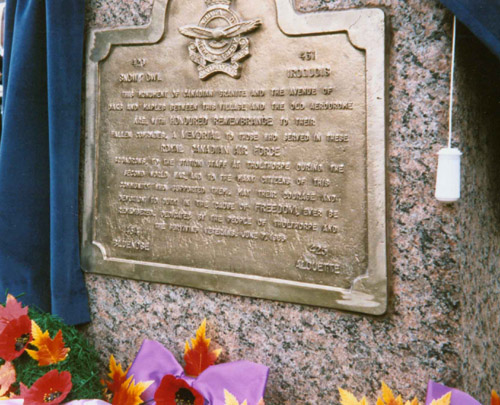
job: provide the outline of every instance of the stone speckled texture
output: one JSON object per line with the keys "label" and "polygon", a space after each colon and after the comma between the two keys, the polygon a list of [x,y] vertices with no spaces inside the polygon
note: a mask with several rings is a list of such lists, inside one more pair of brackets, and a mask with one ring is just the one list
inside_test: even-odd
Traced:
{"label": "stone speckled texture", "polygon": [[115,0],[111,1],[107,0],[86,0],[86,16],[88,23],[86,28],[108,28],[122,26],[144,25],[148,22],[151,15],[153,0]]}
{"label": "stone speckled texture", "polygon": [[460,25],[457,36],[457,81],[460,85],[457,89],[456,118],[457,137],[462,141],[460,147],[463,152],[463,199],[459,208],[460,272],[463,290],[462,322],[463,326],[462,351],[462,371],[465,389],[473,395],[482,403],[489,403],[489,391],[494,388],[498,391],[500,387],[500,203],[500,137],[500,83],[499,79],[500,63],[470,32]]}
{"label": "stone speckled texture", "polygon": [[[459,205],[442,205],[433,198],[437,151],[446,144],[450,57],[451,15],[435,0],[296,0],[297,9],[304,12],[366,6],[381,6],[387,14],[390,39],[388,161],[388,215],[390,271],[389,276],[390,299],[388,313],[382,317],[371,317],[325,309],[213,293],[167,285],[154,284],[88,274],[86,278],[90,296],[93,321],[85,330],[106,360],[112,352],[122,363],[131,361],[144,338],[160,340],[181,360],[185,340],[191,337],[203,318],[207,317],[210,337],[223,349],[222,361],[246,359],[268,365],[271,369],[266,398],[266,404],[338,404],[337,386],[374,398],[383,380],[406,398],[416,395],[423,401],[428,378],[459,388],[471,388],[472,384],[459,371],[478,369],[476,362],[462,363],[461,353],[486,355],[487,349],[479,340],[474,340],[477,349],[463,348],[462,325],[478,312],[462,311],[475,300],[487,300],[487,295],[480,291],[481,283],[469,282],[472,297],[461,306],[463,298],[461,280],[467,281],[458,267],[473,263],[498,285],[495,267],[494,247],[490,259],[484,259],[480,241],[476,242],[468,220],[472,214],[478,227],[487,226],[481,235],[486,242],[489,229],[494,230],[494,224],[486,224],[488,213],[479,214],[483,208],[481,197],[469,195]],[[146,24],[149,20],[152,1],[112,0],[87,0],[87,28]],[[498,298],[488,306],[496,318],[496,328],[487,333],[498,331]],[[481,339],[481,321],[477,321],[474,338]],[[474,193],[478,184],[466,184],[467,193]],[[476,204],[465,208],[465,203],[474,200]],[[469,257],[464,248],[477,255]],[[471,149],[477,141],[469,139]],[[482,362],[496,362],[482,358]]]}

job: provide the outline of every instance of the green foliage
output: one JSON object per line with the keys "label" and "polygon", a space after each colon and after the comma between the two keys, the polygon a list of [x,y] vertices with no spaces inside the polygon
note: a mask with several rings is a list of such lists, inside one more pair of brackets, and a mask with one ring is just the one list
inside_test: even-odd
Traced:
{"label": "green foliage", "polygon": [[28,388],[39,378],[49,371],[55,369],[61,371],[65,370],[71,372],[73,388],[66,400],[68,401],[76,399],[101,399],[103,391],[100,381],[100,375],[99,371],[101,367],[99,356],[95,349],[75,327],[66,325],[61,319],[51,314],[40,312],[30,307],[29,312],[29,317],[38,324],[43,331],[48,330],[52,339],[55,336],[58,330],[62,330],[65,346],[71,348],[66,360],[51,366],[38,366],[38,362],[32,359],[26,352],[17,359],[13,361],[17,375],[17,382],[23,382]]}

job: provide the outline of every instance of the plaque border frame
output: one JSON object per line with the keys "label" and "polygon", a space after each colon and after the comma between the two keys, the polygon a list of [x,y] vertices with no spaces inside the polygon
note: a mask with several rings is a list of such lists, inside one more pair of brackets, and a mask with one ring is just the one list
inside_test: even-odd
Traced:
{"label": "plaque border frame", "polygon": [[387,112],[386,71],[387,62],[385,14],[380,8],[365,8],[307,13],[297,13],[293,0],[275,0],[278,26],[284,34],[289,36],[320,35],[345,32],[353,46],[365,51],[366,59],[367,209],[368,227],[368,265],[365,273],[354,280],[351,289],[215,270],[109,257],[103,245],[93,240],[94,233],[96,162],[96,123],[98,114],[98,63],[105,59],[114,45],[153,44],[161,40],[164,34],[168,0],[154,0],[151,21],[148,26],[91,30],[88,37],[86,53],[86,79],[84,169],[81,254],[82,269],[87,272],[176,285],[224,293],[338,309],[374,315],[383,315],[387,309],[387,275],[388,271],[386,213],[386,116]]}

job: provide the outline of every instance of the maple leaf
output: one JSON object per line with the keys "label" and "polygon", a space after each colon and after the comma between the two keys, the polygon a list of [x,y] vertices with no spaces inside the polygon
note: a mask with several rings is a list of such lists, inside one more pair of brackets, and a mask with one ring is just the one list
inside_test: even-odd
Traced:
{"label": "maple leaf", "polygon": [[[401,396],[395,397],[392,390],[383,382],[381,387],[382,393],[382,398],[378,397],[377,401],[377,405],[403,405],[403,400]],[[406,401],[404,405],[419,405],[418,399],[416,397],[411,401]]]}
{"label": "maple leaf", "polygon": [[224,388],[225,405],[247,405],[247,401],[246,400],[242,403],[240,404],[236,397],[230,393],[230,392],[225,389]]}
{"label": "maple leaf", "polygon": [[16,374],[14,366],[11,362],[5,362],[0,368],[0,399],[5,398],[5,396],[9,391],[11,386],[16,380]]}
{"label": "maple leaf", "polygon": [[209,347],[211,339],[207,339],[205,335],[206,333],[206,320],[205,318],[196,333],[196,338],[191,340],[191,347],[187,340],[185,346],[184,360],[186,364],[185,369],[185,373],[190,376],[195,377],[199,376],[203,371],[214,364],[220,354],[221,350],[220,349],[212,351],[209,350]]}
{"label": "maple leaf", "polygon": [[491,405],[500,405],[500,398],[495,390],[492,390],[491,395]]}
{"label": "maple leaf", "polygon": [[341,399],[341,405],[368,405],[368,403],[366,397],[363,397],[359,402],[356,398],[351,392],[339,388],[339,391]]}
{"label": "maple leaf", "polygon": [[42,333],[41,329],[33,320],[31,332],[33,337],[31,344],[39,350],[34,350],[26,349],[26,351],[33,359],[38,361],[38,366],[45,366],[55,364],[66,359],[70,349],[65,347],[61,330],[58,331],[54,339],[51,339],[48,330]]}
{"label": "maple leaf", "polygon": [[18,302],[14,296],[8,293],[5,306],[0,305],[0,328],[3,328],[8,322],[19,318],[23,316],[28,316],[28,307],[23,308],[20,302]]}
{"label": "maple leaf", "polygon": [[441,397],[441,398],[434,400],[431,403],[431,405],[450,405],[451,397],[451,391],[449,392]]}
{"label": "maple leaf", "polygon": [[110,372],[109,371],[108,376],[112,381],[101,381],[106,385],[108,390],[112,393],[116,393],[120,390],[123,383],[127,380],[126,376],[130,367],[130,365],[124,372],[120,363],[118,365],[113,355],[110,356],[109,368]]}
{"label": "maple leaf", "polygon": [[139,405],[144,402],[141,397],[142,393],[154,382],[152,381],[135,383],[132,376],[131,376],[123,382],[118,390],[119,391],[114,392],[113,398],[112,405]]}
{"label": "maple leaf", "polygon": [[396,399],[391,389],[383,382],[382,383],[382,388],[381,386],[382,394],[382,399],[379,397],[377,400],[377,405],[381,405],[385,403],[387,405],[403,405],[403,401],[401,395],[399,395]]}

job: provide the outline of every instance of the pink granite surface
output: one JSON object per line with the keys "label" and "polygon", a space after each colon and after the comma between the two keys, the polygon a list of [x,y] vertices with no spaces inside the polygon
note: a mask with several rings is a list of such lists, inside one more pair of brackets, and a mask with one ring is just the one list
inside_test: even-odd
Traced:
{"label": "pink granite surface", "polygon": [[[344,1],[296,0],[297,8],[303,12],[361,6],[381,6],[387,14],[390,40],[388,162],[388,223],[390,235],[390,300],[388,314],[382,317],[371,317],[319,308],[225,295],[184,288],[87,274],[93,323],[85,329],[106,360],[112,352],[122,363],[131,361],[143,338],[160,340],[181,360],[185,340],[191,336],[203,318],[207,318],[211,337],[223,349],[222,361],[246,359],[268,365],[271,369],[266,404],[338,404],[337,386],[374,398],[382,379],[406,398],[418,395],[423,401],[428,378],[461,388],[462,312],[459,261],[464,256],[458,251],[460,234],[457,206],[437,203],[433,196],[437,152],[446,142],[451,16],[436,0],[363,0]],[[88,0],[87,5],[88,28],[141,24],[148,22],[152,1]]]}
{"label": "pink granite surface", "polygon": [[459,207],[459,252],[460,277],[462,288],[462,365],[463,387],[482,403],[488,403],[491,389],[500,390],[500,167],[498,163],[500,158],[500,89],[500,63],[465,27],[459,26],[457,52],[457,81],[459,85],[456,94],[456,137],[463,152],[463,199]]}

